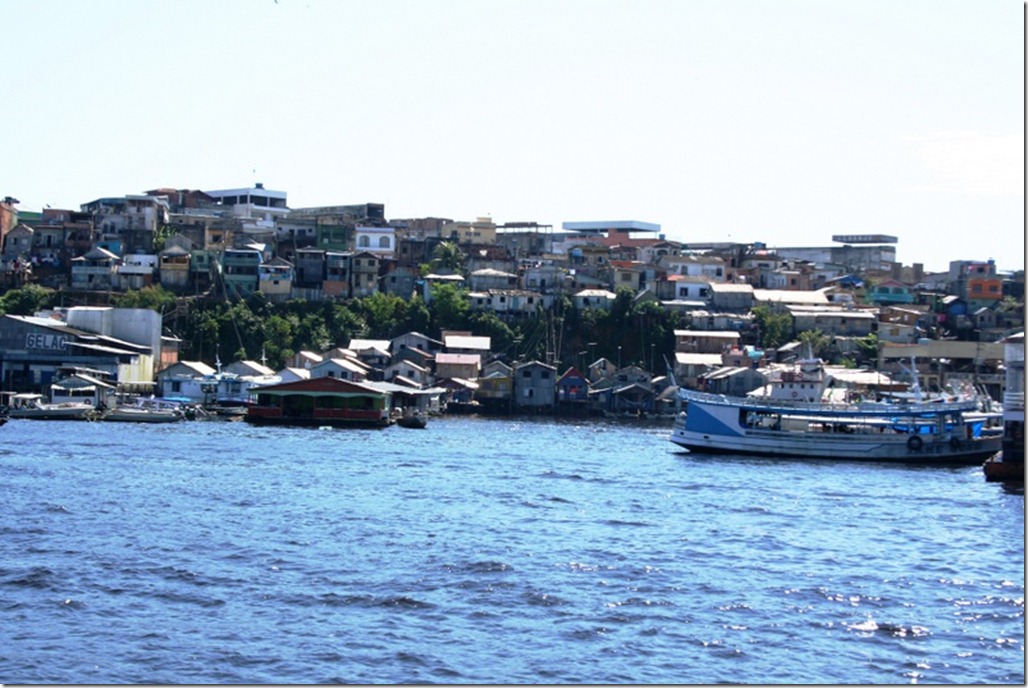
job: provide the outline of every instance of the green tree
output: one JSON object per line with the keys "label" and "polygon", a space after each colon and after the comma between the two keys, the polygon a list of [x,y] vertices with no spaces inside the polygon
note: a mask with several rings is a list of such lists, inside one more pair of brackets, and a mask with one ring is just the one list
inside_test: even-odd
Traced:
{"label": "green tree", "polygon": [[513,344],[516,336],[513,330],[494,313],[489,311],[480,311],[470,314],[467,318],[469,329],[477,335],[490,337],[492,352],[506,351]]}
{"label": "green tree", "polygon": [[124,308],[146,308],[162,313],[173,310],[176,304],[176,296],[159,284],[147,286],[137,290],[130,290],[115,297],[113,301],[115,307]]}
{"label": "green tree", "polygon": [[30,283],[22,287],[8,291],[0,299],[0,313],[15,315],[32,315],[39,311],[53,306],[56,293],[54,290]]}
{"label": "green tree", "polygon": [[805,351],[804,356],[808,350],[813,357],[820,357],[828,346],[829,342],[829,338],[818,328],[813,330],[805,330],[800,332],[797,338],[804,346]]}
{"label": "green tree", "polygon": [[433,258],[431,262],[432,269],[445,269],[454,273],[459,273],[463,268],[465,260],[465,256],[457,244],[451,241],[445,241],[436,245],[433,251]]}
{"label": "green tree", "polygon": [[769,306],[760,305],[755,307],[751,311],[758,329],[758,344],[764,348],[776,348],[788,342],[791,336],[792,328],[792,317],[787,313],[776,313]]}
{"label": "green tree", "polygon": [[431,286],[432,299],[428,305],[431,316],[432,329],[436,332],[446,329],[466,329],[466,317],[469,307],[466,290],[449,283],[438,283]]}
{"label": "green tree", "polygon": [[855,340],[860,360],[877,363],[880,342],[877,334],[873,333],[868,334]]}
{"label": "green tree", "polygon": [[414,331],[427,334],[431,324],[431,315],[429,310],[424,301],[420,295],[415,295],[408,304],[407,309],[407,315],[403,331],[398,333],[399,334],[409,331]]}
{"label": "green tree", "polygon": [[158,253],[164,249],[167,240],[176,233],[174,227],[170,225],[163,225],[155,231],[154,242],[154,251]]}
{"label": "green tree", "polygon": [[269,366],[276,369],[283,366],[286,359],[290,357],[296,352],[293,347],[299,322],[296,315],[275,313],[264,319],[264,352]]}
{"label": "green tree", "polygon": [[386,294],[380,291],[358,300],[354,305],[357,311],[364,316],[371,336],[377,338],[391,338],[400,334],[406,323],[408,306],[408,302],[398,296]]}

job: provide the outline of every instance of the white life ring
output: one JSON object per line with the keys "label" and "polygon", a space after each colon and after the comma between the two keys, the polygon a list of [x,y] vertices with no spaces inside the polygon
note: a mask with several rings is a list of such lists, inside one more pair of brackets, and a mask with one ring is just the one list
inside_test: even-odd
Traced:
{"label": "white life ring", "polygon": [[87,405],[91,405],[92,403],[92,399],[88,398],[87,397],[84,401]]}
{"label": "white life ring", "polygon": [[799,398],[799,394],[797,391],[793,391],[792,394],[792,398],[795,399]]}

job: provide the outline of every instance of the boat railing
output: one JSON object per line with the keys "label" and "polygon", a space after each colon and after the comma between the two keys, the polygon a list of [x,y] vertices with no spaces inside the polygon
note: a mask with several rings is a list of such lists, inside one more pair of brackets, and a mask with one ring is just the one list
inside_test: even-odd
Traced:
{"label": "boat railing", "polygon": [[738,397],[683,389],[679,391],[680,399],[687,402],[693,400],[709,404],[788,412],[851,413],[865,415],[869,414],[912,415],[928,413],[935,414],[970,411],[977,408],[977,400],[969,399],[954,402],[912,403],[877,402],[867,401],[855,402],[841,402],[835,401],[813,402],[801,400],[777,399],[766,397]]}

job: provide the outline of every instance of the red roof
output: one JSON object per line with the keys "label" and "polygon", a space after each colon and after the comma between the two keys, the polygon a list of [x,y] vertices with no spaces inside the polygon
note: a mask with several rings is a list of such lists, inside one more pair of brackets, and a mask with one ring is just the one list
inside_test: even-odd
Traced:
{"label": "red roof", "polygon": [[261,393],[266,392],[284,393],[289,392],[309,392],[330,394],[334,393],[343,394],[366,394],[383,395],[384,393],[367,386],[332,377],[319,377],[274,385],[264,386],[257,388],[251,388],[251,392]]}

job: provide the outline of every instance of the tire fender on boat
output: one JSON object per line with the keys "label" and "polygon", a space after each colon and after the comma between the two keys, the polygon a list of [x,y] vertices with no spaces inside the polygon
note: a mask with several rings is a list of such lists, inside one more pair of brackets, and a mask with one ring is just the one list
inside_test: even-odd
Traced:
{"label": "tire fender on boat", "polygon": [[922,448],[923,444],[923,440],[919,437],[917,435],[913,435],[908,439],[907,444],[909,450],[915,452],[919,452]]}
{"label": "tire fender on boat", "polygon": [[952,437],[949,442],[950,448],[955,451],[960,449],[961,445],[960,440],[956,437]]}

